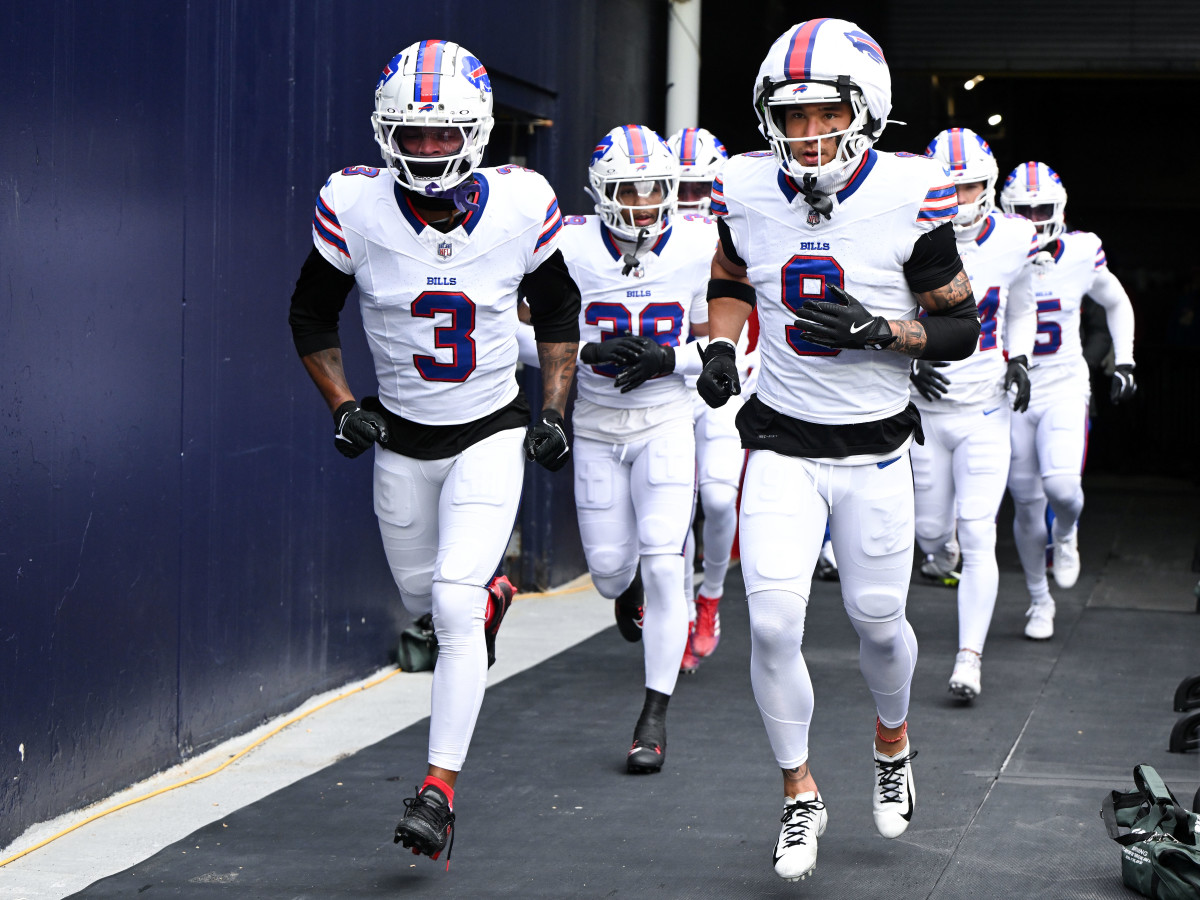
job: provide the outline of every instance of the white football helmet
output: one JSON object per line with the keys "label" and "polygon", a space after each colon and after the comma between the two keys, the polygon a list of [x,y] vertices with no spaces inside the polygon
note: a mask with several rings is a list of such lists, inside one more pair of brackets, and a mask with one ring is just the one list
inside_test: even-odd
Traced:
{"label": "white football helmet", "polygon": [[[879,44],[855,24],[842,19],[823,18],[809,20],[792,27],[775,41],[760,67],[754,87],[754,107],[760,123],[759,130],[770,143],[780,168],[794,177],[829,175],[845,168],[880,137],[891,109],[891,76]],[[821,136],[825,139],[838,137],[838,153],[830,164],[805,167],[793,158],[785,129],[784,107],[812,103],[849,102],[853,119],[847,129]]]}
{"label": "white football helmet", "polygon": [[1017,166],[1007,177],[1000,195],[1000,203],[1004,212],[1019,215],[1033,222],[1038,232],[1039,242],[1043,246],[1055,240],[1065,230],[1065,210],[1067,194],[1058,174],[1046,164],[1034,161],[1030,161]]}
{"label": "white football helmet", "polygon": [[926,149],[926,155],[940,161],[952,183],[956,185],[983,182],[983,190],[976,202],[966,204],[959,202],[958,213],[953,220],[953,227],[956,232],[963,232],[973,227],[995,208],[995,188],[998,177],[998,166],[990,147],[984,139],[970,129],[952,128],[938,134]]}
{"label": "white football helmet", "polygon": [[669,147],[680,160],[680,181],[678,201],[678,209],[693,209],[706,213],[710,210],[712,181],[720,172],[728,157],[727,148],[707,129],[690,127],[676,132],[667,141]]}
{"label": "white football helmet", "polygon": [[[456,43],[439,40],[424,40],[413,44],[396,55],[382,71],[375,89],[375,110],[372,116],[375,138],[390,173],[403,187],[423,193],[447,191],[467,180],[480,164],[493,124],[493,100],[490,80],[484,67],[469,51]],[[444,156],[419,156],[403,150],[398,130],[413,127],[450,129],[462,136],[462,146]]]}
{"label": "white football helmet", "polygon": [[[602,138],[595,148],[589,164],[587,193],[596,201],[595,209],[605,224],[617,237],[629,241],[645,240],[658,235],[670,228],[669,213],[676,203],[680,173],[680,162],[659,135],[647,126],[630,124],[615,128]],[[655,203],[638,206],[622,204],[618,198],[620,190],[625,185],[631,186],[640,198],[650,198],[657,188],[661,197]],[[652,223],[637,225],[632,222],[634,209],[641,211],[652,211],[655,217]],[[622,213],[627,209],[631,213],[629,222]]]}

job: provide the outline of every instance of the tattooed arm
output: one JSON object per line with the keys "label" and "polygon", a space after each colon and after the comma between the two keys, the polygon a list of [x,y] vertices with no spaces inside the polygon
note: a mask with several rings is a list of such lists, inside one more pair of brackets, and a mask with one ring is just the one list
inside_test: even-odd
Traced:
{"label": "tattooed arm", "polygon": [[542,373],[543,393],[543,408],[553,408],[561,415],[565,415],[565,408],[572,380],[575,374],[578,349],[578,342],[537,342],[537,352]]}
{"label": "tattooed arm", "polygon": [[[919,305],[929,314],[925,319],[902,320],[889,320],[889,326],[896,340],[886,348],[914,358],[946,360],[964,358],[973,351],[979,332],[978,314],[969,279],[965,271],[960,270],[949,283],[939,288],[917,294]],[[929,347],[932,330],[935,346]]]}

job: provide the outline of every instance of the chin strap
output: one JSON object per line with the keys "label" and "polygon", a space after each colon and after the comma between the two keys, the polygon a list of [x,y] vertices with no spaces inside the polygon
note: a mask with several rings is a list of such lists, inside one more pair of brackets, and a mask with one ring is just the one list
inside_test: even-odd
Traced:
{"label": "chin strap", "polygon": [[826,193],[815,188],[816,177],[811,174],[805,174],[802,179],[800,190],[805,200],[814,212],[824,216],[827,220],[831,218],[831,214],[833,207],[832,201]]}
{"label": "chin strap", "polygon": [[624,253],[622,260],[624,264],[622,271],[622,276],[628,276],[630,272],[640,267],[640,262],[637,257],[637,253],[640,249],[648,234],[648,230],[644,228],[639,231],[634,250],[632,253]]}
{"label": "chin strap", "polygon": [[481,206],[476,202],[472,201],[471,197],[479,193],[479,186],[472,180],[445,191],[436,189],[433,184],[426,185],[424,192],[427,196],[438,199],[451,200],[459,212],[464,213],[471,211],[477,212]]}

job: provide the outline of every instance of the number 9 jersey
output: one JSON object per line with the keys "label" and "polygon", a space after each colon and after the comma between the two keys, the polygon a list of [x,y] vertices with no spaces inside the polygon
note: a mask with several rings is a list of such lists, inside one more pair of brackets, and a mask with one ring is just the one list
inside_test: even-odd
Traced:
{"label": "number 9 jersey", "polygon": [[[875,421],[897,415],[909,405],[909,358],[898,353],[829,348],[804,341],[794,323],[796,311],[808,300],[834,302],[827,289],[834,284],[858,299],[869,312],[893,320],[916,319],[919,303],[902,274],[919,237],[952,220],[957,211],[956,193],[939,163],[929,158],[867,150],[836,193],[831,217],[826,219],[811,210],[793,178],[779,169],[772,153],[749,153],[731,158],[714,184],[712,211],[727,223],[737,255],[746,263],[748,276],[757,293],[760,359],[757,395],[765,405],[788,416],[812,423],[838,425]],[[865,353],[872,354],[871,365],[862,365]]]}
{"label": "number 9 jersey", "polygon": [[447,234],[430,225],[408,200],[385,170],[359,166],[333,173],[320,192],[313,217],[313,241],[321,256],[342,272],[356,277],[362,320],[375,365],[380,400],[389,410],[410,421],[431,425],[450,425],[473,421],[501,409],[517,397],[517,293],[522,278],[555,253],[562,222],[554,192],[541,174],[515,166],[475,170],[475,204]]}

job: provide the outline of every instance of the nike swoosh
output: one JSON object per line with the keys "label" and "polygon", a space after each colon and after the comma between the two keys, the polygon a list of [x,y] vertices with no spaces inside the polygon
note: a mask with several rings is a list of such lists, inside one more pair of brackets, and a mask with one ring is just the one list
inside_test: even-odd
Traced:
{"label": "nike swoosh", "polygon": [[873,319],[872,321],[864,322],[857,326],[850,326],[850,333],[855,334],[869,326],[873,323]]}
{"label": "nike swoosh", "polygon": [[899,457],[896,457],[889,460],[877,463],[877,467],[880,469],[886,468],[899,459]]}
{"label": "nike swoosh", "polygon": [[912,796],[911,785],[908,779],[906,779],[906,792],[908,800],[908,812],[900,816],[907,822],[911,822],[912,817],[914,810],[914,806]]}
{"label": "nike swoosh", "polygon": [[1001,408],[999,407],[989,410],[983,411],[983,415],[987,416],[999,410]]}

